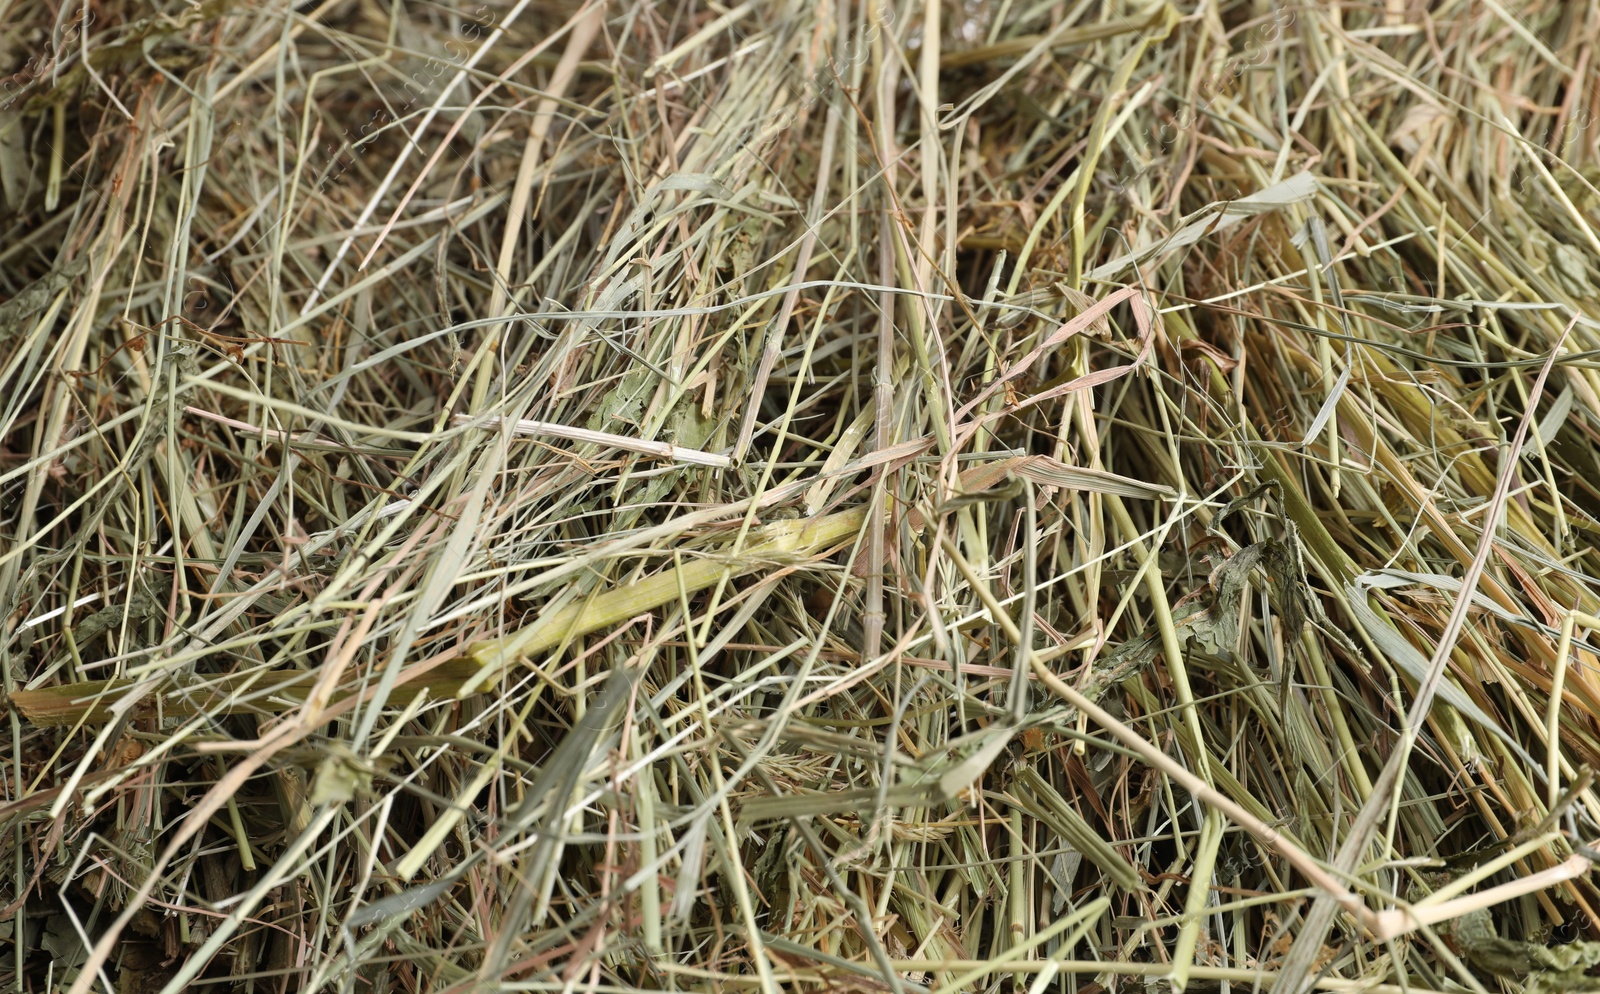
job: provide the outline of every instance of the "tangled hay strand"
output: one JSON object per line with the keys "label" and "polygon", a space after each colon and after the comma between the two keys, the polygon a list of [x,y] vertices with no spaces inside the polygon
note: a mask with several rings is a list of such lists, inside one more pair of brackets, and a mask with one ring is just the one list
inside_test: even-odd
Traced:
{"label": "tangled hay strand", "polygon": [[6,695],[0,979],[19,991],[636,990],[1104,991],[1109,990],[1557,991],[1600,988],[1595,886],[1600,494],[1600,203],[1593,3],[1399,0],[1352,4],[881,0],[427,4],[0,3],[0,298],[0,666]]}

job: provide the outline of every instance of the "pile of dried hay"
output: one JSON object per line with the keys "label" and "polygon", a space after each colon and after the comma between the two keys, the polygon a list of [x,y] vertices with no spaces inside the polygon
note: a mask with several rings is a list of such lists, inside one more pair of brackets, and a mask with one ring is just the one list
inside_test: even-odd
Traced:
{"label": "pile of dried hay", "polygon": [[1321,2],[1093,0],[432,4],[329,0],[316,5],[0,1],[0,368],[0,664],[5,690],[0,981],[20,991],[633,990],[1101,991],[1114,990],[1554,991],[1595,987],[1597,890],[1585,876],[1600,822],[1590,768],[1600,756],[1600,298],[1597,7],[1551,0]]}

